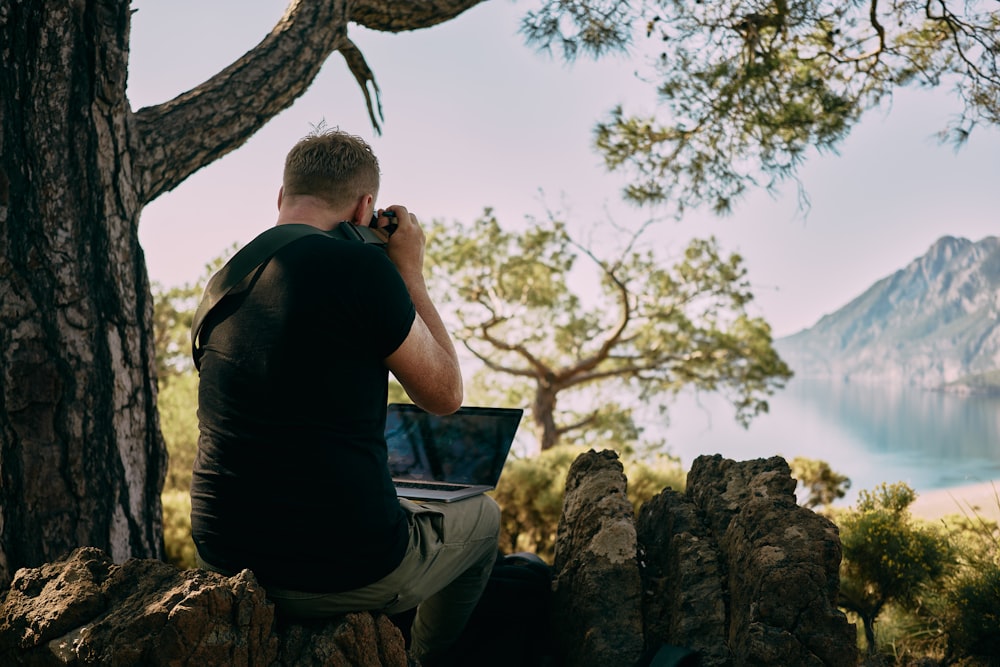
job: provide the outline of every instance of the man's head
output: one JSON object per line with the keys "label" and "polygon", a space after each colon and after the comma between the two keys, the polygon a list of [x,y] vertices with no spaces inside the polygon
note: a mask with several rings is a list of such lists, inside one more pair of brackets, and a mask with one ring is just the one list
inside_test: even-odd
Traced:
{"label": "man's head", "polygon": [[332,208],[339,209],[353,206],[363,197],[369,194],[377,198],[380,178],[379,164],[369,145],[360,138],[335,129],[315,132],[302,139],[291,149],[286,158],[283,177],[283,194],[285,198],[303,195],[321,199]]}

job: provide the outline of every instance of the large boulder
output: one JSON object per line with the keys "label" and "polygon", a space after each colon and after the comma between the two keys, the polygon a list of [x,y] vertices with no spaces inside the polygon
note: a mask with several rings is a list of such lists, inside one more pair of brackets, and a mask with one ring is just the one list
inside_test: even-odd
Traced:
{"label": "large boulder", "polygon": [[683,493],[670,489],[666,489],[641,507],[637,525],[637,535],[643,551],[643,575],[644,589],[643,608],[646,645],[652,647],[662,643],[690,648],[699,654],[703,665],[730,665],[732,658],[728,643],[728,611],[726,599],[726,566],[717,543],[693,503]]}
{"label": "large boulder", "polygon": [[730,667],[736,665],[852,666],[859,664],[855,629],[836,606],[841,552],[837,527],[825,518],[795,504],[795,482],[785,461],[779,457],[741,462],[705,456],[694,461],[684,494],[668,488],[642,507],[633,529],[621,465],[613,452],[590,452],[581,455],[570,469],[556,549],[554,633],[569,665],[642,666],[662,647],[680,647],[695,651],[703,667]]}
{"label": "large boulder", "polygon": [[565,664],[577,667],[612,667],[636,664],[643,652],[643,636],[641,607],[642,591],[633,509],[626,495],[626,480],[621,463],[614,451],[582,454],[571,466],[567,479],[563,510],[558,527],[554,568],[556,572],[553,585],[554,639],[558,652],[565,657]]}
{"label": "large boulder", "polygon": [[183,570],[154,559],[134,559],[117,566],[104,551],[81,547],[62,560],[36,568],[19,570],[0,602],[0,664],[34,666],[64,665],[143,666],[219,665],[234,666],[406,666],[406,657],[401,633],[384,615],[353,614],[314,626],[276,625],[274,608],[249,570],[230,577],[202,570]]}
{"label": "large boulder", "polygon": [[725,561],[729,607],[729,644],[736,664],[783,664],[849,667],[858,664],[856,628],[836,606],[839,587],[839,568],[842,554],[838,528],[830,520],[798,505],[794,494],[796,483],[782,457],[736,462],[717,455],[697,457],[688,476],[687,494],[706,521]]}

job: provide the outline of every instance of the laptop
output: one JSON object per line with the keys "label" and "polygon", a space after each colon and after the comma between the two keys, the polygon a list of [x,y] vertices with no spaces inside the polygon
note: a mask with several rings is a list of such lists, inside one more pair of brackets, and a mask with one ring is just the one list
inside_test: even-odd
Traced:
{"label": "laptop", "polygon": [[385,435],[388,448],[388,464],[398,496],[410,499],[450,502],[495,489],[523,414],[523,409],[463,406],[456,413],[437,417],[414,405],[394,403],[388,405]]}

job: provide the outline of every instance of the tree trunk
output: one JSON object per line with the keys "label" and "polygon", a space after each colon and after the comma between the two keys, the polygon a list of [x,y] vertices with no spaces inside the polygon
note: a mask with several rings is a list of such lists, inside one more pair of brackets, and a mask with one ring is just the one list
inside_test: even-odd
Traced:
{"label": "tree trunk", "polygon": [[868,613],[861,614],[866,642],[866,651],[868,656],[874,656],[878,653],[874,626],[877,614]]}
{"label": "tree trunk", "polygon": [[553,386],[551,377],[536,379],[535,395],[531,413],[534,424],[535,435],[539,442],[541,451],[545,451],[555,446],[559,442],[560,434],[555,421],[555,412],[558,392]]}
{"label": "tree trunk", "polygon": [[7,0],[0,9],[3,67],[0,80],[0,394],[0,587],[6,587],[17,568],[51,561],[80,545],[99,547],[119,559],[163,556],[160,495],[167,457],[157,421],[151,293],[137,235],[140,206],[132,183],[125,92],[129,8],[127,2],[57,3]]}
{"label": "tree trunk", "polygon": [[241,146],[268,121],[305,92],[328,57],[339,49],[366,95],[374,76],[346,33],[351,19],[374,29],[396,31],[418,29],[449,20],[483,0],[294,0],[262,42],[209,80],[167,102],[132,113],[126,97],[131,0],[52,1],[4,0],[0,2],[0,367],[0,591],[7,586],[17,568],[37,566],[81,545],[99,547],[118,561],[131,557],[163,557],[161,495],[167,456],[158,423],[151,294],[137,230],[142,207],[201,168]]}

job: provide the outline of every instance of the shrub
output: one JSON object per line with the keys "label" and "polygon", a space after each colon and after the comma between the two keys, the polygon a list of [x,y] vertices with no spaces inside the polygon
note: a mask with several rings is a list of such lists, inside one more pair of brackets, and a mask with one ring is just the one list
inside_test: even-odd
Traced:
{"label": "shrub", "polygon": [[686,483],[686,474],[682,467],[679,459],[673,456],[665,454],[659,454],[648,458],[636,459],[626,457],[623,461],[626,477],[628,481],[627,493],[637,516],[642,505],[668,487],[682,492]]}
{"label": "shrub", "polygon": [[190,490],[193,464],[197,451],[198,426],[197,419],[197,376],[193,371],[170,376],[160,381],[158,403],[161,427],[168,453],[168,469],[161,501],[163,505],[164,544],[167,561],[183,568],[195,568],[194,547],[191,535],[190,512]]}
{"label": "shrub", "polygon": [[169,456],[167,476],[164,489],[189,492],[193,465],[197,450],[198,429],[197,410],[198,375],[191,371],[162,379],[159,384],[158,406],[161,428]]}
{"label": "shrub", "polygon": [[826,461],[801,457],[796,457],[789,462],[792,475],[796,480],[798,488],[797,494],[803,506],[812,509],[820,507],[828,507],[835,501],[845,497],[847,491],[851,485],[851,481],[848,477],[834,471]]}
{"label": "shrub", "polygon": [[[566,479],[570,466],[588,447],[568,445],[559,445],[532,457],[511,459],[507,463],[496,490],[491,493],[503,510],[501,522],[501,549],[508,552],[529,551],[536,553],[548,562],[553,562],[557,527],[562,510]],[[643,459],[627,457],[622,460],[628,484],[627,493],[635,511],[647,500],[658,494],[666,487],[683,488],[685,475],[678,460],[665,454]]]}
{"label": "shrub", "polygon": [[979,658],[993,661],[987,664],[1000,665],[1000,528],[997,523],[980,517],[954,516],[945,521],[959,557],[955,574],[943,582],[942,609],[938,611],[944,630],[947,634],[949,654],[957,658]]}
{"label": "shrub", "polygon": [[162,494],[164,535],[166,558],[168,562],[181,568],[196,568],[195,548],[191,535],[191,524],[190,520],[191,504],[189,491],[175,490],[166,491]]}
{"label": "shrub", "polygon": [[857,614],[863,622],[869,656],[877,652],[874,628],[875,622],[888,603],[895,602],[907,610],[919,605],[920,597],[932,583],[945,574],[953,557],[943,531],[932,525],[913,520],[907,509],[917,495],[905,483],[883,484],[874,491],[860,491],[857,509],[838,515],[843,553],[841,572],[840,606]]}
{"label": "shrub", "polygon": [[559,445],[532,457],[522,458],[511,458],[507,462],[497,487],[491,494],[502,508],[500,544],[502,550],[509,552],[533,551],[548,562],[553,562],[556,530],[561,513],[566,479],[570,465],[586,448],[568,445]]}

